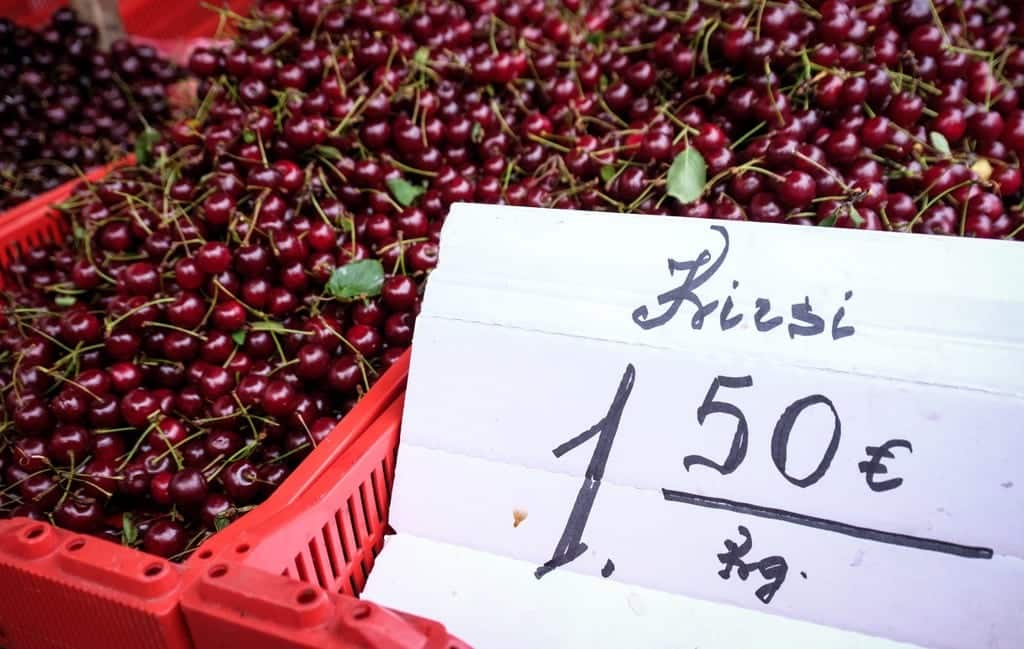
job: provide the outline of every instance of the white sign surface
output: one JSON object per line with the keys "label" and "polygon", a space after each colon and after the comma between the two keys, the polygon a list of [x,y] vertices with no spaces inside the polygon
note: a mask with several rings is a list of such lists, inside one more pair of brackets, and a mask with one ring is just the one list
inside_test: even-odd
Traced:
{"label": "white sign surface", "polygon": [[[538,598],[565,571],[588,576],[588,590],[610,582],[743,607],[934,648],[1024,648],[1024,361],[1024,248],[1008,243],[738,223],[460,205],[448,217],[441,256],[418,321],[391,519],[399,535],[431,541],[422,547],[466,547],[508,565],[529,566]],[[573,627],[555,610],[547,619],[530,608],[533,623],[553,625],[573,647]],[[504,583],[495,563],[493,589],[525,594],[521,584]],[[389,602],[371,578],[369,596]]]}

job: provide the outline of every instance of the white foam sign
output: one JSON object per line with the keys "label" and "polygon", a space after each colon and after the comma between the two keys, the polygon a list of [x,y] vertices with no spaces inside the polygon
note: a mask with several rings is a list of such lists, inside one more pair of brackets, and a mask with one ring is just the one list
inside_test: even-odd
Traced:
{"label": "white foam sign", "polygon": [[[558,644],[574,647],[589,590],[631,587],[773,614],[902,642],[943,649],[1024,648],[1024,248],[1012,243],[694,220],[458,204],[445,225],[440,266],[431,278],[417,328],[390,522],[402,538],[424,539],[417,561],[430,563],[427,547],[454,546],[475,557],[472,581],[508,594],[501,616],[516,615],[516,606],[566,587],[563,611],[529,612],[534,625],[562,626]],[[532,636],[493,638],[476,629],[481,646],[511,646]],[[398,592],[371,579],[369,595],[391,605]],[[459,605],[478,620],[488,615],[465,601],[432,611],[454,616]],[[720,646],[788,646],[752,637]],[[419,597],[435,606],[446,594],[426,590]],[[568,588],[561,572],[589,577]],[[387,573],[387,546],[375,571]],[[615,606],[600,615],[614,628]],[[627,646],[619,639],[586,646]],[[737,612],[734,624],[756,624]]]}

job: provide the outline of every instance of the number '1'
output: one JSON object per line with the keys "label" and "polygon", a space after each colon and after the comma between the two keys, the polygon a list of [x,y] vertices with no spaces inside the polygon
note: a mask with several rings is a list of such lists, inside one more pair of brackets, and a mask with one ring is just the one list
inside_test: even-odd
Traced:
{"label": "number '1'", "polygon": [[[535,570],[535,577],[539,579],[549,572],[574,560],[584,553],[588,546],[581,540],[599,488],[624,408],[633,388],[636,373],[633,364],[628,364],[607,414],[592,427],[554,449],[553,455],[560,457],[584,443],[596,435],[598,439],[579,492],[561,537],[550,560]],[[602,575],[609,576],[612,566],[610,559]]]}

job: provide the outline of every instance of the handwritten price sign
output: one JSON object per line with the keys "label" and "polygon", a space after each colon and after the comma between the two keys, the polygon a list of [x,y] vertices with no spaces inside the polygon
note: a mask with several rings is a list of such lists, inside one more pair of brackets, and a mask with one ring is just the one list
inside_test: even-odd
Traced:
{"label": "handwritten price sign", "polygon": [[762,610],[929,647],[1024,647],[1024,290],[1024,252],[1010,244],[674,219],[621,217],[512,208],[459,206],[449,219],[440,269],[432,278],[417,332],[391,521],[400,532],[529,562],[539,590],[557,570]]}

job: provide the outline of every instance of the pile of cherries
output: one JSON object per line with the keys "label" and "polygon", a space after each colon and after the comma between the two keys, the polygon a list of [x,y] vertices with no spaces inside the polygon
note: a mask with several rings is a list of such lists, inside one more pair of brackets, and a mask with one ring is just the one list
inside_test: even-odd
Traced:
{"label": "pile of cherries", "polygon": [[[1024,17],[1020,6],[989,0],[736,1],[428,0],[404,4],[382,1],[262,0],[248,16],[230,16],[239,36],[230,48],[195,50],[189,69],[199,80],[198,107],[145,146],[144,163],[83,189],[64,207],[74,227],[66,242],[28,252],[6,270],[0,360],[3,418],[0,424],[0,513],[48,518],[65,527],[119,539],[165,556],[180,557],[274,489],[410,344],[424,279],[436,263],[440,230],[452,202],[472,201],[1024,239],[1020,167],[1024,146],[1024,114],[1018,89],[1024,81],[1024,52],[1016,39]],[[703,194],[684,204],[673,196],[672,162],[690,148],[707,166]]]}
{"label": "pile of cherries", "polygon": [[146,124],[159,125],[172,117],[166,87],[181,78],[183,72],[147,45],[136,46],[125,40],[115,42],[108,53],[97,48],[97,29],[92,25],[80,21],[72,10],[64,7],[53,14],[50,23],[38,31],[18,26],[0,17],[0,211],[65,182],[84,170],[125,155]]}

